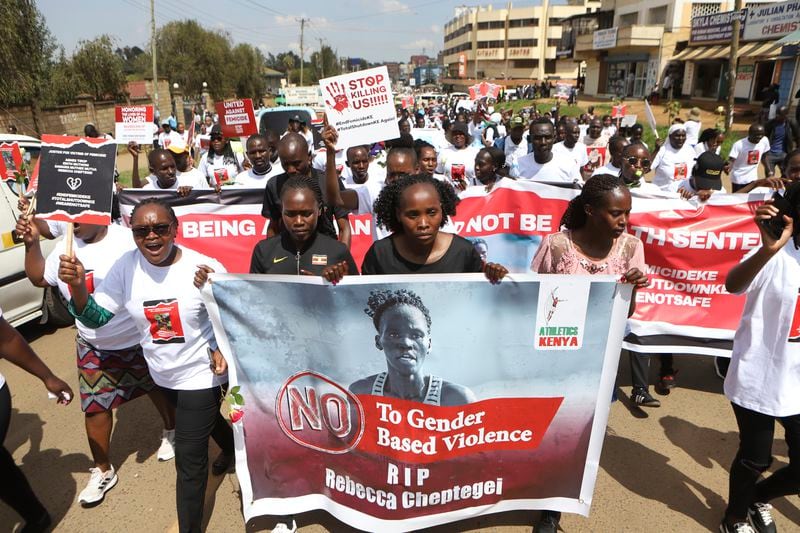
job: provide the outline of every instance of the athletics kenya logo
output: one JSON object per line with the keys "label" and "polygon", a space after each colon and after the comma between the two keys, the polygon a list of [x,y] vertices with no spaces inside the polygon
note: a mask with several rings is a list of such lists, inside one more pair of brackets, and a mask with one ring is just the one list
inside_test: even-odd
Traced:
{"label": "athletics kenya logo", "polygon": [[324,375],[311,371],[304,371],[291,376],[280,389],[276,402],[276,415],[282,431],[291,439],[301,445],[315,450],[333,454],[344,454],[357,446],[364,432],[364,409],[357,397]]}

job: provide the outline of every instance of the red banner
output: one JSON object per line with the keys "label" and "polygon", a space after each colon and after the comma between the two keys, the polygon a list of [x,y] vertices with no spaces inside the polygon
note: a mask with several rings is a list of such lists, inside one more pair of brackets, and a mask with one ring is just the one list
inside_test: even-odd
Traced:
{"label": "red banner", "polygon": [[[761,243],[751,214],[764,197],[716,194],[706,204],[695,204],[675,197],[656,199],[635,197],[628,230],[643,241],[652,286],[637,292],[637,311],[630,321],[632,332],[625,346],[635,351],[728,355],[744,302],[742,297],[729,294],[724,289],[724,276],[748,251]],[[561,216],[577,190],[504,179],[489,195],[480,187],[473,187],[462,193],[456,216],[444,229],[469,238],[485,260],[502,263],[512,272],[528,272],[531,261],[543,236],[559,230]],[[172,200],[181,223],[178,240],[183,245],[219,259],[230,272],[248,272],[253,246],[265,235],[266,223],[261,214],[262,191],[229,189],[220,194],[198,192],[186,199],[180,199],[171,192],[159,193]],[[351,216],[351,252],[359,267],[375,235],[372,215]],[[119,196],[124,213],[135,204],[137,195],[153,196],[153,191],[135,192],[128,190]]]}
{"label": "red banner", "polygon": [[229,100],[221,102],[217,102],[215,105],[223,135],[228,138],[240,137],[253,135],[258,133],[258,127],[255,117],[253,104],[251,99],[241,99],[237,100]]}

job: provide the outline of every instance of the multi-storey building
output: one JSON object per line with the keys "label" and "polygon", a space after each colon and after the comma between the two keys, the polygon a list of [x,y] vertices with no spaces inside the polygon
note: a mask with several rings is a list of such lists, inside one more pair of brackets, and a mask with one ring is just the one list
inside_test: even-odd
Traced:
{"label": "multi-storey building", "polygon": [[559,59],[556,55],[556,48],[561,38],[562,20],[574,15],[596,11],[600,6],[599,0],[569,0],[564,4],[553,5],[549,0],[542,0],[542,5],[523,7],[513,7],[510,3],[508,8],[496,9],[491,5],[475,7],[456,7],[454,18],[445,24],[443,53],[448,79],[495,79],[531,83],[531,80],[562,79],[575,82],[580,69],[572,59]]}

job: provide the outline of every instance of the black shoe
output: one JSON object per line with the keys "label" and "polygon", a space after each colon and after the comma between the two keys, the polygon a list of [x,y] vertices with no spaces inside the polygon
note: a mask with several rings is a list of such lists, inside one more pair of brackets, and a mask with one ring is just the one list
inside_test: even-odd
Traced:
{"label": "black shoe", "polygon": [[676,386],[675,372],[665,374],[661,375],[659,380],[657,393],[658,392],[663,395],[668,395]]}
{"label": "black shoe", "polygon": [[556,511],[544,510],[539,521],[534,528],[533,533],[557,533],[561,516],[561,513]]}
{"label": "black shoe", "polygon": [[660,407],[661,405],[660,401],[652,397],[646,389],[634,388],[631,395],[631,400],[637,405],[645,407]]}
{"label": "black shoe", "polygon": [[52,520],[49,514],[45,511],[46,512],[37,519],[33,521],[26,521],[25,526],[20,529],[20,533],[42,533],[48,530],[52,523]]}
{"label": "black shoe", "polygon": [[771,513],[772,506],[767,503],[755,502],[748,510],[748,520],[750,524],[757,533],[777,533],[777,529],[772,516]]}
{"label": "black shoe", "polygon": [[235,454],[226,455],[225,452],[221,452],[217,457],[212,464],[212,474],[215,476],[219,476],[225,474],[230,468],[234,462]]}
{"label": "black shoe", "polygon": [[748,522],[738,522],[731,526],[724,521],[720,524],[719,529],[720,533],[755,533],[755,532]]}

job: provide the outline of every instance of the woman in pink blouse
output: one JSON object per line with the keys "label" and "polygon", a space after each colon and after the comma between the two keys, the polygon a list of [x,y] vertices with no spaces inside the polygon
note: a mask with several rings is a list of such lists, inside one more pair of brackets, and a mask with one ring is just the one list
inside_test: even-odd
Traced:
{"label": "woman in pink blouse", "polygon": [[[633,284],[635,290],[648,284],[643,245],[638,238],[626,232],[631,206],[631,196],[621,177],[605,174],[595,176],[588,180],[579,195],[571,200],[561,219],[561,231],[545,237],[532,261],[531,270],[540,274],[609,275],[621,276],[624,281]],[[558,529],[561,512],[545,510],[533,533],[555,533]],[[631,300],[629,316],[633,313],[635,304],[635,293]],[[645,389],[644,394],[657,403]]]}

